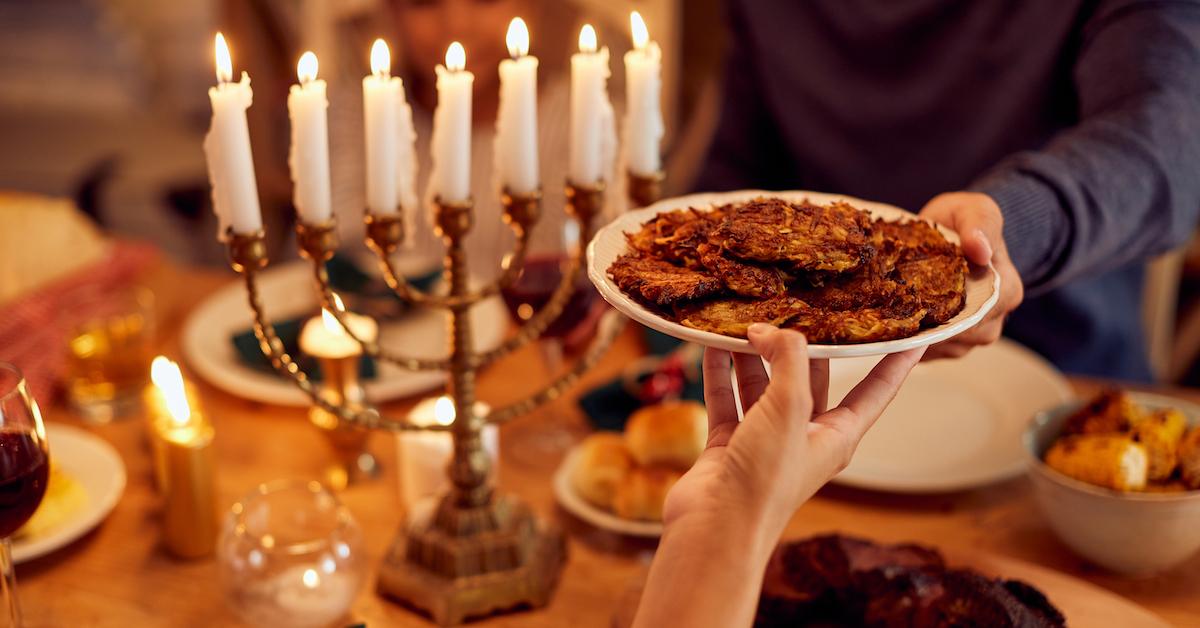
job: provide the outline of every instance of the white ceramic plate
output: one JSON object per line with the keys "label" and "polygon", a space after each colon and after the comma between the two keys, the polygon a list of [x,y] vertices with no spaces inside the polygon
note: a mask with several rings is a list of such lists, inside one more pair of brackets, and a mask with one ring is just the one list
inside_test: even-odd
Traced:
{"label": "white ceramic plate", "polygon": [[[1040,356],[1014,342],[1003,339],[993,345],[974,350],[961,359],[919,363],[888,409],[863,439],[850,465],[833,482],[868,489],[905,493],[933,493],[968,489],[1015,477],[1023,473],[1025,460],[1021,437],[1032,416],[1044,408],[1056,406],[1074,397],[1066,378]],[[879,360],[867,358],[831,362],[830,400],[840,400]]]}
{"label": "white ceramic plate", "polygon": [[[707,208],[728,203],[745,201],[760,196],[772,196],[794,201],[809,200],[820,205],[842,200],[867,210],[874,216],[892,220],[914,218],[913,214],[893,206],[837,195],[803,191],[768,192],[756,189],[723,193],[703,193],[663,200],[646,208],[626,213],[598,231],[587,248],[589,277],[605,300],[626,315],[642,324],[685,341],[741,353],[755,353],[746,340],[690,328],[666,319],[646,308],[620,290],[608,275],[607,270],[614,261],[628,250],[625,234],[636,232],[643,223],[660,213],[692,207]],[[809,345],[810,355],[815,358],[840,358],[888,354],[937,343],[965,331],[980,321],[995,304],[999,294],[999,275],[990,267],[972,267],[966,282],[966,303],[963,311],[943,325],[923,330],[914,336],[898,340],[850,345]],[[939,226],[943,234],[952,242],[959,242],[957,234]]]}
{"label": "white ceramic plate", "polygon": [[[213,385],[237,396],[270,404],[294,406],[310,406],[310,399],[289,381],[270,373],[247,366],[239,358],[231,340],[234,334],[251,328],[253,317],[242,280],[236,280],[218,291],[191,313],[184,326],[182,344],[184,355],[191,367]],[[314,311],[318,302],[309,262],[295,261],[266,270],[259,277],[259,290],[271,320],[282,320]],[[380,344],[388,350],[420,358],[445,357],[447,347],[445,314],[441,311],[419,309],[397,320],[380,326]],[[415,394],[437,387],[444,382],[444,373],[409,371],[389,363],[377,362],[376,377],[366,382],[367,393],[373,401],[383,401]],[[503,339],[509,325],[509,315],[499,297],[482,302],[472,310],[474,340],[479,351],[496,347]]]}
{"label": "white ceramic plate", "polygon": [[661,522],[643,521],[622,518],[606,510],[596,507],[576,493],[570,481],[572,469],[578,460],[578,449],[572,449],[567,455],[555,474],[553,480],[554,493],[558,502],[565,510],[587,523],[601,529],[624,535],[649,538],[656,538],[661,536],[663,529]]}
{"label": "white ceramic plate", "polygon": [[12,554],[15,562],[20,563],[43,556],[61,548],[81,537],[99,524],[114,508],[122,495],[126,482],[125,468],[117,451],[104,440],[80,428],[50,422],[46,427],[51,459],[55,465],[63,470],[79,483],[86,495],[86,503],[67,520],[33,537],[19,537],[13,541]]}

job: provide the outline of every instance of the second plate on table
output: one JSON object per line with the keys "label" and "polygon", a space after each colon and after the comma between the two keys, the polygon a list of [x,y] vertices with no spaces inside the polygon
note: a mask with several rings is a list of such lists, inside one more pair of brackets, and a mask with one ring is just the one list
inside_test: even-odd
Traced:
{"label": "second plate on table", "polygon": [[[1073,398],[1072,389],[1062,374],[1040,356],[1014,342],[1002,340],[993,345],[974,350],[962,359],[919,363],[889,408],[863,439],[850,465],[832,481],[847,486],[902,493],[932,493],[969,489],[1016,477],[1023,472],[1025,462],[1021,440],[1023,430],[1035,413]],[[831,361],[830,400],[840,400],[878,361],[878,357]]]}
{"label": "second plate on table", "polygon": [[[64,477],[51,479],[49,489],[32,521],[36,524],[39,518],[43,518],[43,529],[24,535],[19,531],[12,543],[13,561],[18,564],[48,554],[73,542],[100,524],[114,508],[122,495],[126,484],[126,472],[120,456],[109,443],[83,429],[58,423],[47,423],[46,428],[52,468]],[[57,512],[45,513],[42,508],[56,509]]]}
{"label": "second plate on table", "polygon": [[[309,406],[310,399],[289,381],[275,374],[248,366],[239,357],[231,341],[234,335],[251,327],[253,318],[243,283],[239,280],[221,289],[192,312],[184,326],[182,344],[184,354],[191,367],[210,383],[234,395],[265,403],[293,406]],[[259,290],[269,318],[280,320],[316,311],[318,303],[309,262],[294,261],[267,270],[259,275]],[[385,349],[419,358],[445,357],[447,324],[443,311],[418,309],[396,320],[381,324],[380,343]],[[364,384],[371,400],[382,401],[420,393],[441,385],[445,378],[443,372],[414,372],[386,363],[377,363],[377,376]],[[508,328],[510,318],[503,303],[498,297],[483,301],[471,311],[476,349],[487,350],[500,344]]]}
{"label": "second plate on table", "polygon": [[571,483],[572,471],[578,460],[578,449],[573,449],[567,455],[553,477],[553,489],[557,501],[566,511],[585,522],[598,528],[619,534],[637,537],[656,538],[662,535],[663,527],[661,522],[627,519],[592,504],[577,493]]}

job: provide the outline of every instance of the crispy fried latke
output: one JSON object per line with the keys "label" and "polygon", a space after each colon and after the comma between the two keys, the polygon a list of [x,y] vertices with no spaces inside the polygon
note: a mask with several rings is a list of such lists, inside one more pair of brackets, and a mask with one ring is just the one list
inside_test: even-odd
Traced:
{"label": "crispy fried latke", "polygon": [[719,247],[705,242],[698,247],[699,258],[703,267],[722,280],[731,292],[742,296],[768,298],[782,294],[786,289],[782,272],[775,268],[755,265],[723,255]]}
{"label": "crispy fried latke", "polygon": [[752,324],[760,322],[782,325],[789,319],[798,314],[812,309],[801,300],[786,295],[762,300],[734,298],[721,298],[682,305],[676,308],[676,313],[680,323],[688,327],[730,336],[746,337],[748,327]]}
{"label": "crispy fried latke", "polygon": [[792,204],[777,198],[759,198],[731,209],[710,236],[710,240],[719,245],[726,254],[749,261],[790,266],[798,270],[844,272],[857,268],[874,254],[869,240],[870,220],[866,214],[842,202],[823,207],[808,203]]}
{"label": "crispy fried latke", "polygon": [[624,291],[637,297],[641,300],[659,306],[668,306],[680,301],[698,299],[721,292],[725,288],[720,279],[706,273],[685,268],[661,260],[635,254],[621,256],[610,267],[608,272],[616,284]]}

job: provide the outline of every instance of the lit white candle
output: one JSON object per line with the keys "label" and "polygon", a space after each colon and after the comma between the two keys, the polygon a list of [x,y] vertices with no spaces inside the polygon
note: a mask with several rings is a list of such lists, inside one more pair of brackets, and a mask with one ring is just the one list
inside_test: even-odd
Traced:
{"label": "lit white candle", "polygon": [[327,122],[327,90],[325,81],[317,79],[318,59],[312,51],[302,54],[297,66],[298,83],[290,87],[287,103],[291,125],[291,140],[288,161],[294,187],[293,201],[302,222],[309,224],[318,224],[328,221],[332,217]]}
{"label": "lit white candle", "polygon": [[614,124],[612,108],[607,92],[607,80],[610,75],[608,48],[598,48],[595,30],[590,24],[584,24],[579,37],[579,52],[571,57],[570,143],[568,171],[571,181],[577,184],[588,185],[596,184],[605,178],[611,165],[615,142],[611,138]]}
{"label": "lit white candle", "polygon": [[248,75],[243,71],[240,82],[234,83],[231,56],[223,35],[218,33],[215,38],[216,70],[218,85],[209,89],[212,112],[210,129],[202,145],[206,154],[214,207],[218,220],[218,239],[226,239],[229,227],[237,234],[253,234],[263,228],[246,114],[246,110],[252,103],[253,94]]}
{"label": "lit white candle", "polygon": [[[382,39],[376,39],[372,47],[370,57],[372,74],[363,78],[364,121],[366,156],[366,200],[368,212],[377,215],[395,214],[401,201],[399,171],[402,151],[400,114],[406,106],[401,78],[390,76],[390,53],[386,44]],[[408,121],[411,128],[411,113]]]}
{"label": "lit white candle", "polygon": [[433,196],[447,202],[461,202],[470,199],[471,159],[471,119],[473,74],[465,70],[466,61],[465,50],[459,42],[452,42],[447,51],[445,64],[436,67],[438,101],[434,116],[431,142],[433,166],[431,184]]}
{"label": "lit white candle", "polygon": [[650,40],[646,25],[638,12],[631,12],[631,26],[634,49],[625,54],[624,59],[626,74],[626,106],[623,144],[629,171],[637,175],[648,176],[656,174],[661,168],[659,148],[664,131],[660,102],[662,57],[660,48],[656,42]]}
{"label": "lit white candle", "polygon": [[494,160],[501,185],[518,194],[528,194],[537,190],[540,184],[537,145],[537,81],[538,59],[529,54],[529,33],[525,22],[519,17],[513,19],[509,26],[506,41],[512,59],[502,60],[499,65],[500,91]]}
{"label": "lit white candle", "polygon": [[333,314],[326,309],[322,309],[321,316],[308,320],[302,330],[299,341],[300,348],[307,354],[316,357],[335,359],[354,356],[362,354],[362,347],[355,338],[371,343],[378,337],[378,325],[375,320],[367,316],[345,311],[341,299],[334,294],[335,306],[344,313],[342,317],[355,337],[351,337]]}
{"label": "lit white candle", "polygon": [[[451,433],[444,431],[405,431],[397,434],[397,456],[401,503],[408,510],[422,499],[440,494],[451,488],[446,469],[453,457],[453,439]],[[418,403],[409,414],[409,421],[419,426],[450,425],[455,420],[455,410],[453,402],[448,396],[428,398]],[[498,426],[489,423],[483,429],[481,436],[484,449],[493,464],[492,473],[494,478],[497,470],[494,466],[498,460],[499,442]],[[477,413],[486,414],[490,409],[484,402],[477,402],[475,407]]]}

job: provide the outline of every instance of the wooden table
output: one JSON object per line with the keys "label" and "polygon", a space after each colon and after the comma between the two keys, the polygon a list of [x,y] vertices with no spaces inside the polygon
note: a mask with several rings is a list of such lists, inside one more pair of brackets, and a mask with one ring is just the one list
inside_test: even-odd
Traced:
{"label": "wooden table", "polygon": [[[212,626],[238,623],[222,602],[215,560],[176,561],[159,549],[156,501],[141,421],[129,420],[92,429],[121,452],[130,477],[125,493],[112,515],[96,530],[69,547],[18,568],[20,596],[31,626]],[[1200,556],[1171,572],[1151,579],[1127,580],[1105,573],[1074,556],[1055,538],[1035,506],[1028,481],[1024,478],[979,490],[925,497],[889,495],[829,486],[797,513],[788,529],[788,537],[835,530],[887,541],[907,540],[950,548],[977,548],[1047,566],[1095,583],[1140,603],[1177,625],[1200,625]],[[542,513],[560,520],[569,532],[570,558],[553,601],[547,609],[498,617],[478,625],[516,627],[609,626],[616,603],[642,575],[655,547],[651,542],[631,541],[586,527],[555,507],[549,477],[559,462],[559,454],[529,455],[528,436],[551,419],[567,425],[579,436],[586,433],[585,421],[572,404],[563,405],[519,420],[502,430],[501,489],[518,494]],[[239,399],[196,380],[205,407],[217,426],[220,502],[227,505],[262,481],[290,477],[317,477],[324,459],[325,445],[301,409],[272,407]],[[377,482],[350,488],[341,496],[363,527],[373,569],[402,521],[396,490],[393,436],[373,434],[371,444],[387,471]],[[234,279],[229,273],[162,267],[149,279],[163,305],[163,352],[179,358],[177,333],[188,311],[219,286]],[[529,368],[513,369],[514,364],[540,364],[532,348],[512,356],[479,379],[480,397],[496,404],[515,399],[531,390]],[[370,626],[422,626],[429,622],[376,595],[371,584],[363,589],[346,623],[365,622]],[[585,378],[584,387],[609,379],[642,350],[636,334],[627,332],[599,365]],[[58,404],[45,409],[49,421],[78,422]],[[1075,380],[1076,389],[1085,394],[1096,389],[1098,382]],[[1169,392],[1200,402],[1199,391],[1173,390]],[[410,400],[386,408],[400,413],[412,404]]]}

